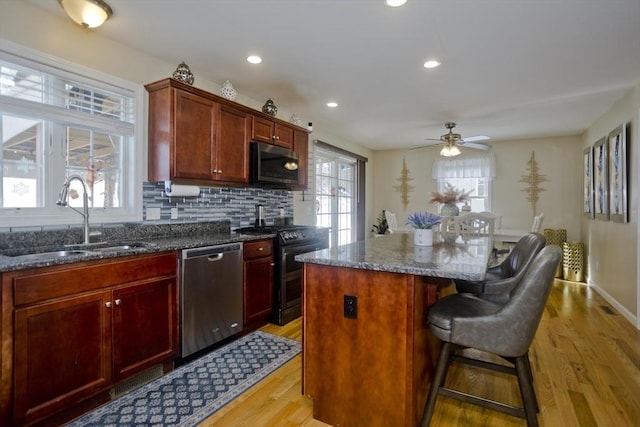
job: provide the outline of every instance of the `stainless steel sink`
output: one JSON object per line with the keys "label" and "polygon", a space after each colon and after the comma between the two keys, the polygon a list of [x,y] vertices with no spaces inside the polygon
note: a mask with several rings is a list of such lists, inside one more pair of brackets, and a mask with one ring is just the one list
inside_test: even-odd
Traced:
{"label": "stainless steel sink", "polygon": [[64,257],[76,256],[83,255],[89,255],[95,252],[85,250],[61,250],[57,251],[53,251],[28,254],[11,257],[15,260],[24,261],[38,261],[43,260],[54,259]]}
{"label": "stainless steel sink", "polygon": [[133,243],[131,244],[125,244],[115,245],[111,246],[97,247],[91,250],[98,252],[108,252],[123,251],[141,248],[147,247],[148,245],[137,243]]}

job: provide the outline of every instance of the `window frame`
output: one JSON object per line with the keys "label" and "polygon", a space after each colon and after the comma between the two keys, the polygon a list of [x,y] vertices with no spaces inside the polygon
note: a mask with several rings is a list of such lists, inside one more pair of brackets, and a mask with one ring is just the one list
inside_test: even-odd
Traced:
{"label": "window frame", "polygon": [[[0,56],[3,60],[54,74],[71,77],[76,81],[109,91],[127,95],[133,99],[133,130],[130,138],[131,144],[124,148],[122,165],[123,179],[122,207],[114,208],[90,208],[90,224],[133,222],[142,221],[142,186],[146,165],[144,158],[144,107],[146,103],[146,95],[143,86],[64,59],[52,56],[0,38]],[[83,218],[71,209],[55,205],[58,193],[64,181],[65,174],[64,167],[60,170],[59,163],[56,170],[44,173],[45,181],[52,179],[59,182],[45,183],[44,205],[40,208],[8,208],[0,207],[0,218],[3,227],[18,227],[81,224]],[[64,117],[38,117],[39,109],[20,102],[7,102],[1,101],[14,98],[0,98],[0,110],[3,114],[16,115],[20,114],[27,117],[58,125],[80,127],[75,124],[64,123]],[[44,166],[46,169],[50,163],[46,161],[51,155],[51,141],[45,144],[46,151]],[[87,129],[93,128],[92,120],[88,116]],[[118,133],[118,125],[109,130]],[[103,132],[108,129],[100,128]]]}

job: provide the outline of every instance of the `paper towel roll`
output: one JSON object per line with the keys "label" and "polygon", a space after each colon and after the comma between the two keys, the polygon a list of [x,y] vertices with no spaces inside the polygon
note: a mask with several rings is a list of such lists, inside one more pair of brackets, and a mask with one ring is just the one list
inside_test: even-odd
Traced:
{"label": "paper towel roll", "polygon": [[200,192],[199,186],[187,185],[181,185],[173,184],[165,188],[165,194],[169,197],[197,197]]}

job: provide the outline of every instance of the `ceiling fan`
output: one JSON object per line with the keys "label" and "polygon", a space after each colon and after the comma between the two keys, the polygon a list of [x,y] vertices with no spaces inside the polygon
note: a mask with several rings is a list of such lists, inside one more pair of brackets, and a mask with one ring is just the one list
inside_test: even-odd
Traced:
{"label": "ceiling fan", "polygon": [[[454,133],[453,130],[456,126],[456,122],[446,122],[445,127],[450,131],[442,136],[438,139],[425,138],[426,140],[433,141],[437,141],[445,145],[440,152],[440,155],[447,157],[452,157],[461,154],[459,147],[463,145],[473,148],[484,150],[488,150],[492,147],[487,144],[475,142],[491,139],[490,137],[483,135],[474,136],[462,138],[462,136],[458,133]],[[431,146],[436,144],[427,144]]]}

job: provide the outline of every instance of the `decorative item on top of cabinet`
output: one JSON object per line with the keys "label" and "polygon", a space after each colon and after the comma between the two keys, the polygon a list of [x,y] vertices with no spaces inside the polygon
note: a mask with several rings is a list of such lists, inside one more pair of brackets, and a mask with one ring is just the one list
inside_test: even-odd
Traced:
{"label": "decorative item on top of cabinet", "polygon": [[273,241],[270,239],[266,240],[245,242],[243,246],[244,270],[244,322],[245,332],[259,327],[267,323],[273,312],[273,278],[274,270]]}
{"label": "decorative item on top of cabinet", "polygon": [[237,96],[237,92],[234,88],[232,84],[229,80],[226,80],[223,84],[221,88],[220,95],[224,98],[228,99],[234,102]]}
{"label": "decorative item on top of cabinet", "polygon": [[191,85],[194,83],[194,76],[187,64],[183,61],[176,69],[173,74],[173,78],[188,84]]}
{"label": "decorative item on top of cabinet", "polygon": [[275,117],[277,115],[278,109],[277,107],[271,98],[269,98],[265,103],[262,108],[262,111],[265,113]]}
{"label": "decorative item on top of cabinet", "polygon": [[297,126],[303,127],[303,123],[299,116],[295,113],[293,113],[289,121]]}

